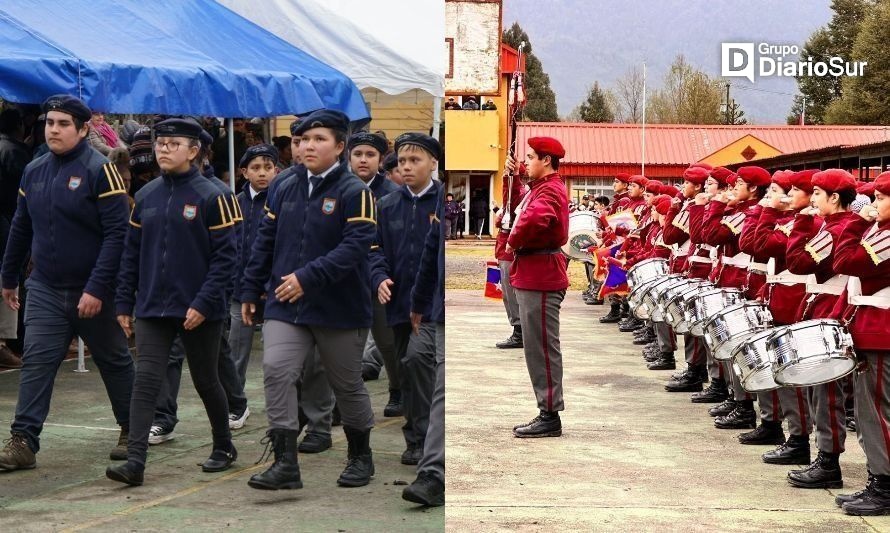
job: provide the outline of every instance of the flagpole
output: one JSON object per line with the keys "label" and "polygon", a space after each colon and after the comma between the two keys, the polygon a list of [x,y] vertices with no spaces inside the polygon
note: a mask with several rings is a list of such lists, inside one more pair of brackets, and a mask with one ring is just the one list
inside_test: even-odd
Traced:
{"label": "flagpole", "polygon": [[646,64],[643,60],[643,98],[642,119],[641,142],[641,174],[645,175],[645,166],[646,154],[645,150],[646,146],[645,128],[646,124]]}

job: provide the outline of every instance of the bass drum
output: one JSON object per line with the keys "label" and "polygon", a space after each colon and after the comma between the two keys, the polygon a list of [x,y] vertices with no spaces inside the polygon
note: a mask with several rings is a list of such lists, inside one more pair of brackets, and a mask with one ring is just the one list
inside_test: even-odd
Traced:
{"label": "bass drum", "polygon": [[602,229],[602,225],[600,219],[593,212],[583,211],[570,213],[569,220],[569,237],[567,243],[562,247],[562,251],[567,255],[573,259],[586,262],[594,262],[591,256],[586,250],[592,246],[597,246],[600,241],[596,236],[596,232]]}

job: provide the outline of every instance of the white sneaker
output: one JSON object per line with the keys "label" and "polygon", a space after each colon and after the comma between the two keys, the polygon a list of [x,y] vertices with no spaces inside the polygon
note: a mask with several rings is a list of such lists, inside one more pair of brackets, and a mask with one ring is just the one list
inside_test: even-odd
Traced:
{"label": "white sneaker", "polygon": [[240,417],[235,413],[229,413],[229,426],[231,430],[240,429],[244,426],[246,421],[250,414],[249,407],[246,407],[244,413]]}
{"label": "white sneaker", "polygon": [[167,430],[154,424],[150,429],[148,441],[149,445],[157,445],[171,440],[176,437],[172,430]]}

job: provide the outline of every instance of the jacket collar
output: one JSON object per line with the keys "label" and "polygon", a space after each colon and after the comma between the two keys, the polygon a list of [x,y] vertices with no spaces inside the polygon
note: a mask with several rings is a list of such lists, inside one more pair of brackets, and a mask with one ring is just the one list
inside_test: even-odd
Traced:
{"label": "jacket collar", "polygon": [[77,158],[89,149],[91,148],[88,140],[85,138],[80,141],[74,148],[62,154],[58,155],[51,151],[49,152],[62,163],[66,163],[72,161]]}
{"label": "jacket collar", "polygon": [[555,172],[544,176],[538,179],[529,182],[529,188],[534,189],[539,187],[544,183],[558,179],[561,180],[561,177],[558,172]]}

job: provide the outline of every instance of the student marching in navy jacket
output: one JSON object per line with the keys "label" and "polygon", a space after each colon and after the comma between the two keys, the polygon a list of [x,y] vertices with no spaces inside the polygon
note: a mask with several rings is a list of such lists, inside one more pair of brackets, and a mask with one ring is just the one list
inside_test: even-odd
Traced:
{"label": "student marching in navy jacket", "polygon": [[233,196],[224,194],[202,175],[194,164],[200,149],[200,125],[189,119],[169,119],[155,125],[155,153],[163,175],[144,186],[136,196],[119,275],[116,302],[118,321],[128,337],[133,331],[132,316],[136,318],[136,342],[139,359],[132,398],[127,464],[107,468],[106,474],[110,479],[133,485],[142,485],[147,454],[148,437],[159,392],[174,339],[179,334],[184,345],[194,385],[205,406],[213,432],[213,452],[201,467],[206,473],[227,470],[237,457],[228,424],[228,403],[218,375],[218,359],[223,317],[227,311],[226,290],[234,273],[235,261],[233,227],[238,216]]}
{"label": "student marching in navy jacket", "polygon": [[125,185],[114,165],[91,147],[87,139],[91,110],[80,100],[67,94],[49,97],[43,105],[46,121],[45,132],[50,152],[34,160],[25,168],[18,194],[18,202],[2,264],[3,299],[14,311],[19,309],[18,284],[29,250],[35,267],[26,283],[28,296],[24,314],[27,324],[23,362],[19,378],[18,400],[9,438],[0,453],[0,471],[35,468],[40,434],[49,411],[55,377],[75,334],[84,339],[100,372],[117,422],[121,427],[118,445],[111,453],[111,459],[125,459],[133,371],[133,362],[124,336],[115,325],[113,307],[114,281],[125,239],[128,204]]}
{"label": "student marching in navy jacket", "polygon": [[441,145],[433,137],[416,133],[406,133],[397,139],[395,145],[405,183],[400,189],[378,200],[377,248],[371,252],[371,285],[376,288],[379,304],[385,304],[387,325],[393,329],[397,360],[400,366],[400,390],[406,425],[402,428],[407,447],[401,458],[402,464],[416,465],[421,458],[429,419],[429,408],[435,381],[435,325],[427,320],[420,327],[421,334],[413,335],[410,318],[411,302],[411,289],[416,278],[426,237],[433,222],[437,222],[436,207],[441,185],[432,179],[432,173],[437,168]]}
{"label": "student marching in navy jacket", "polygon": [[374,421],[369,397],[362,378],[362,354],[371,320],[371,295],[368,255],[375,236],[375,206],[369,187],[348,171],[340,157],[344,150],[349,119],[339,111],[319,110],[306,117],[298,126],[304,167],[276,184],[268,198],[267,213],[259,229],[243,279],[241,294],[243,320],[249,325],[266,289],[263,364],[269,442],[276,460],[268,470],[251,478],[249,486],[269,490],[302,488],[295,441],[299,432],[297,385],[305,360],[318,350],[339,407],[348,444],[348,463],[337,483],[342,486],[364,486],[375,473],[369,440]]}

